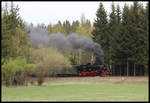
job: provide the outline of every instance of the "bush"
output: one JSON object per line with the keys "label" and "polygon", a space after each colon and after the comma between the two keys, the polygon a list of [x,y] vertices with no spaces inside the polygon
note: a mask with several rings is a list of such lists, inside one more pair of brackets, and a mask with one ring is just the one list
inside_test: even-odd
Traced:
{"label": "bush", "polygon": [[58,51],[57,49],[53,48],[45,48],[41,46],[39,48],[33,49],[32,48],[32,53],[30,54],[32,54],[30,59],[32,62],[33,63],[38,65],[36,70],[36,74],[40,82],[41,80],[44,76],[56,76],[56,74],[61,72],[61,70],[65,67],[71,67],[70,62],[69,63],[68,59],[65,58],[63,54]]}
{"label": "bush", "polygon": [[37,80],[39,86],[43,84],[44,80],[44,76],[39,76]]}
{"label": "bush", "polygon": [[23,85],[25,81],[25,79],[27,72],[28,72],[36,67],[36,65],[32,64],[27,64],[26,58],[24,57],[18,57],[14,59],[9,59],[9,60],[4,62],[2,66],[2,79],[3,83],[7,86],[12,85]]}

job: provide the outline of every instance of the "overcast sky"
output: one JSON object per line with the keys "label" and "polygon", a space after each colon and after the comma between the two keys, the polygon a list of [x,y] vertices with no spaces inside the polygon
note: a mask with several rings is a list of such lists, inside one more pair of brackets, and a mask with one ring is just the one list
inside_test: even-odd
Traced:
{"label": "overcast sky", "polygon": [[[31,22],[35,25],[39,23],[43,23],[47,25],[47,24],[51,23],[52,24],[56,24],[58,21],[59,20],[62,22],[66,20],[68,20],[72,23],[73,20],[80,20],[80,19],[82,12],[85,16],[87,20],[88,18],[93,24],[93,22],[96,17],[96,12],[98,8],[99,4],[99,2],[98,1],[90,2],[72,2],[74,1],[68,2],[44,2],[40,1],[42,2],[12,2],[20,8],[19,13],[23,20],[29,23],[31,23]],[[108,15],[111,11],[111,6],[112,2],[110,1],[105,2],[107,1],[103,2],[102,2],[107,13]],[[129,5],[129,6],[134,3],[132,2],[123,2],[119,1],[121,2],[114,2],[115,5],[119,4],[121,8],[121,10],[125,3]],[[140,2],[143,4],[144,8],[147,2]],[[4,3],[5,2],[2,2],[2,6]]]}

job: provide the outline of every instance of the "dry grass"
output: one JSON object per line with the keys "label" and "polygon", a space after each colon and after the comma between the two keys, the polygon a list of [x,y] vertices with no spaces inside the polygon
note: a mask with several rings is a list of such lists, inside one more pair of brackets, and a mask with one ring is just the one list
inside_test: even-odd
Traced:
{"label": "dry grass", "polygon": [[69,81],[76,82],[94,82],[98,83],[107,82],[114,83],[118,82],[129,83],[147,83],[149,82],[149,78],[147,77],[142,77],[144,76],[138,77],[118,77],[120,76],[116,77],[118,76],[110,77],[102,77],[96,76],[94,77],[59,77],[45,78],[45,81],[48,82],[55,82],[59,81],[58,82],[60,81],[65,82]]}

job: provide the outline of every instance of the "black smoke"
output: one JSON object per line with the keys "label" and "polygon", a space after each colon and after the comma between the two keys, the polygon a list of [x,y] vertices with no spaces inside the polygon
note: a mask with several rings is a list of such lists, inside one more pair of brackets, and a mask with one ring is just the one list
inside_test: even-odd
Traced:
{"label": "black smoke", "polygon": [[101,62],[103,65],[104,63],[104,54],[101,48],[101,45],[97,43],[96,43],[92,40],[91,39],[86,37],[80,36],[79,35],[74,33],[66,35],[62,34],[63,33],[52,34],[48,34],[48,31],[43,27],[38,26],[36,27],[31,26],[27,26],[27,28],[30,32],[29,34],[30,40],[32,44],[33,47],[35,47],[39,45],[40,44],[42,44],[48,47],[55,47],[59,50],[67,52],[72,51],[73,53],[73,51],[81,49],[87,51],[93,51],[93,52]]}

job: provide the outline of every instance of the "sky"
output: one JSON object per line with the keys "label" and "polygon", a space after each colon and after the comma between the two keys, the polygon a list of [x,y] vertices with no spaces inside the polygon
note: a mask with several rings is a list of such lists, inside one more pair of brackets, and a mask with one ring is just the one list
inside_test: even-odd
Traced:
{"label": "sky", "polygon": [[[97,1],[91,2],[93,1],[80,2],[82,1],[74,2],[73,1],[67,2],[69,1],[62,2],[58,1],[60,2],[52,1],[54,2],[37,2],[31,1],[33,2],[25,1],[27,2],[22,2],[16,1],[18,2],[12,2],[20,8],[19,13],[23,20],[29,23],[34,23],[32,24],[36,25],[39,23],[43,23],[46,25],[50,24],[48,23],[55,24],[60,20],[62,22],[66,21],[64,20],[69,20],[70,22],[71,23],[76,20],[78,20],[80,21],[82,13],[83,14],[84,14],[86,18],[87,19],[91,21],[91,24],[93,24],[95,18],[96,20],[96,12],[99,6],[99,3],[101,3]],[[105,1],[103,2],[102,2],[107,13],[108,15],[111,11],[111,6],[112,2],[111,1],[107,2]],[[125,3],[129,5],[129,6],[134,3],[132,2],[123,2],[119,1],[121,2],[114,2],[115,5],[119,4],[122,11],[122,9]],[[146,1],[142,1],[139,3],[143,3],[144,8],[147,2]],[[4,3],[6,2],[2,2],[2,5],[6,4]]]}

